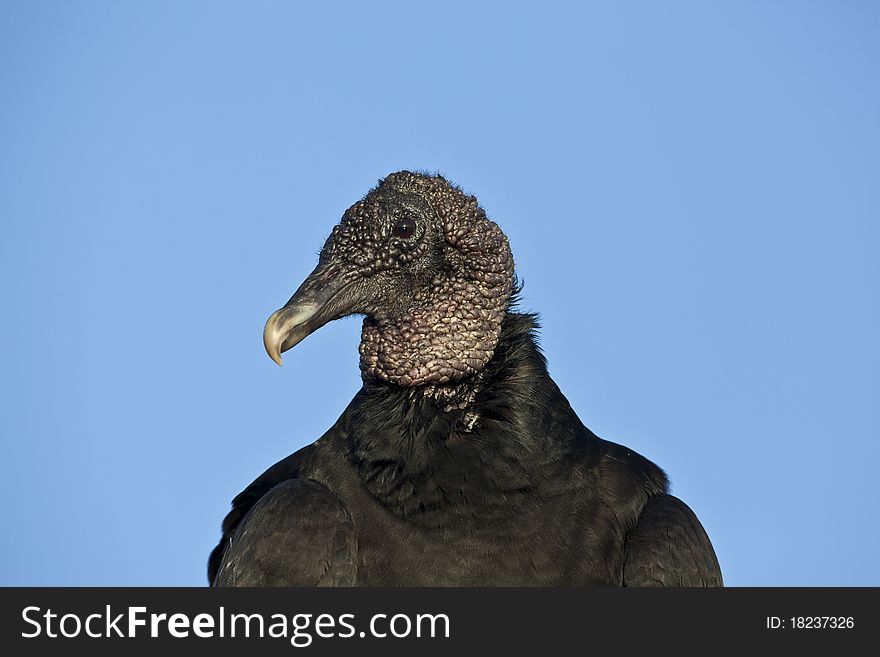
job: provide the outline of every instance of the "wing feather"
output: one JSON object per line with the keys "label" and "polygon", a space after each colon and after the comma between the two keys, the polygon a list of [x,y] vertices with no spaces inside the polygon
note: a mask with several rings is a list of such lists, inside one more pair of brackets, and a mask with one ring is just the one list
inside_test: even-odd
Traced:
{"label": "wing feather", "polygon": [[345,586],[354,584],[356,547],[351,517],[338,498],[318,483],[304,479],[293,478],[277,484],[257,501],[227,539],[214,582],[215,586]]}
{"label": "wing feather", "polygon": [[651,497],[640,514],[637,524],[627,537],[625,549],[624,586],[660,587],[683,586],[723,586],[721,571],[712,545],[704,529],[694,513],[684,502],[671,495],[661,494]]}

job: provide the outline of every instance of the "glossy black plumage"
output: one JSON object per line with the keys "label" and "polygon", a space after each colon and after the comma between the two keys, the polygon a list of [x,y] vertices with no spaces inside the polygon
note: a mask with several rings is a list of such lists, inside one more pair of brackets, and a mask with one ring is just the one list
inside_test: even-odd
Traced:
{"label": "glossy black plumage", "polygon": [[534,340],[534,317],[509,312],[503,321],[500,340],[482,374],[476,397],[466,410],[453,411],[421,389],[368,379],[333,427],[317,441],[273,466],[235,499],[209,563],[209,581],[220,586],[277,585],[553,585],[720,586],[721,573],[708,537],[691,510],[669,494],[666,476],[656,465],[625,447],[598,438],[582,424],[550,376]]}

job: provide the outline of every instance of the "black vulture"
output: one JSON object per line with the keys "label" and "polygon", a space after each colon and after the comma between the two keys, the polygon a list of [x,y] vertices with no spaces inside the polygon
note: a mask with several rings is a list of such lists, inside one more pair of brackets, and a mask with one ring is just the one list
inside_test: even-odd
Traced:
{"label": "black vulture", "polygon": [[583,425],[551,377],[536,341],[536,316],[515,311],[518,286],[508,239],[475,200],[441,176],[403,171],[389,175],[345,213],[320,252],[318,265],[284,307],[272,314],[264,329],[264,344],[273,361],[330,320],[353,314],[364,315],[359,354],[363,386],[333,426],[320,439],[273,465],[235,498],[223,525],[223,537],[209,558],[208,581],[217,586],[321,585],[326,586],[722,586],[722,576],[711,542],[691,508],[669,493],[667,477],[658,466],[626,447],[599,438]]}

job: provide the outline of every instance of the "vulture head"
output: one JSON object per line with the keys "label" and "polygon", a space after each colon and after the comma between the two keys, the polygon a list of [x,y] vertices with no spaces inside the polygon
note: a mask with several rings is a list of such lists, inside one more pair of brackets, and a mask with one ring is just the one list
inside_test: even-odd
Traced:
{"label": "vulture head", "polygon": [[441,177],[403,171],[387,176],[360,201],[351,206],[333,229],[320,254],[318,265],[286,304],[269,317],[264,330],[264,343],[269,356],[280,365],[282,353],[331,320],[354,314],[365,315],[360,346],[360,367],[364,380],[376,379],[406,387],[456,383],[482,370],[495,349],[514,286],[514,263],[506,236],[471,197]]}

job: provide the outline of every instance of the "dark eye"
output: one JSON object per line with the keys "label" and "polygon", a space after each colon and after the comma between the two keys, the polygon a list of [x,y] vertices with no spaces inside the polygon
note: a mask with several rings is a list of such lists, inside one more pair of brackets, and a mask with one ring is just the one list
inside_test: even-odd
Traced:
{"label": "dark eye", "polygon": [[392,236],[403,239],[407,239],[413,236],[416,231],[416,222],[411,218],[407,217],[399,220],[392,230]]}

